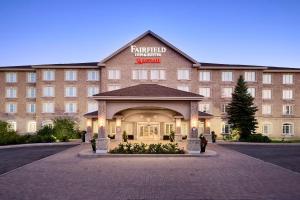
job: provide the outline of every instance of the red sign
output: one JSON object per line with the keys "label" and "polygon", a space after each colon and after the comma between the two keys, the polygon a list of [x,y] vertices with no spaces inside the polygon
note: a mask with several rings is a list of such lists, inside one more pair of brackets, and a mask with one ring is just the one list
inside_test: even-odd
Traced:
{"label": "red sign", "polygon": [[136,58],[135,63],[135,64],[139,64],[152,63],[160,63],[160,58]]}

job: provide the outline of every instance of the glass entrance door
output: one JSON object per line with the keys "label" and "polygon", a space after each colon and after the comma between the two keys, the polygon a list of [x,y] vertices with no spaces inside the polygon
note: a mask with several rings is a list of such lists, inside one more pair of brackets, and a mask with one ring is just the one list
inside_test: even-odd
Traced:
{"label": "glass entrance door", "polygon": [[160,128],[159,123],[152,122],[150,123],[146,123],[140,122],[142,123],[138,123],[137,130],[138,128],[138,139],[149,139],[149,140],[153,139],[155,140],[160,138],[159,130]]}

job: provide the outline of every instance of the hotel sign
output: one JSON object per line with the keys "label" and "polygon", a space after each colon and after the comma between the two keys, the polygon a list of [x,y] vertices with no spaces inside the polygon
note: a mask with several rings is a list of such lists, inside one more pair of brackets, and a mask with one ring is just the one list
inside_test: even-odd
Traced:
{"label": "hotel sign", "polygon": [[135,60],[135,64],[154,63],[160,63],[160,61],[161,61],[159,57],[161,57],[163,53],[164,53],[167,51],[166,47],[138,47],[134,45],[131,45],[130,50],[131,50],[131,54],[132,52],[136,58],[137,57]]}

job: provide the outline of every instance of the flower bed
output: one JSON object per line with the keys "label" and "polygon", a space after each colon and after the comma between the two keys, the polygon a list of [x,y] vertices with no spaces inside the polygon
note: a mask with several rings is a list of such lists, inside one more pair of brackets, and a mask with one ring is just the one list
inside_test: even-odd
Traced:
{"label": "flower bed", "polygon": [[161,144],[162,143],[154,144],[149,144],[149,145],[142,143],[141,144],[137,143],[131,144],[133,143],[121,143],[115,148],[110,150],[109,153],[116,154],[183,154],[185,153],[184,150],[179,148],[177,143],[173,143]]}

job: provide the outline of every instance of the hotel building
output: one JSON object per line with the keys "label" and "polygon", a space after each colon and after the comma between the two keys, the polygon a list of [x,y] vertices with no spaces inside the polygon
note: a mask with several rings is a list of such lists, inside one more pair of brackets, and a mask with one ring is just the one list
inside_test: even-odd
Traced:
{"label": "hotel building", "polygon": [[211,131],[215,131],[218,135],[230,133],[230,127],[226,118],[226,106],[231,100],[231,96],[239,76],[243,75],[249,88],[249,92],[255,99],[255,103],[259,109],[256,115],[259,125],[257,132],[267,135],[272,138],[299,138],[300,126],[300,69],[264,66],[225,64],[205,63],[197,61],[151,31],[147,31],[100,62],[14,66],[0,67],[0,119],[9,122],[13,128],[21,134],[34,132],[43,125],[50,124],[55,117],[66,116],[74,118],[82,130],[87,129],[89,134],[101,132],[103,138],[109,134],[114,136],[119,140],[123,131],[137,140],[150,139],[162,139],[164,135],[168,135],[172,130],[176,132],[176,137],[179,141],[183,135],[187,135],[192,138],[201,133],[207,134]]}

